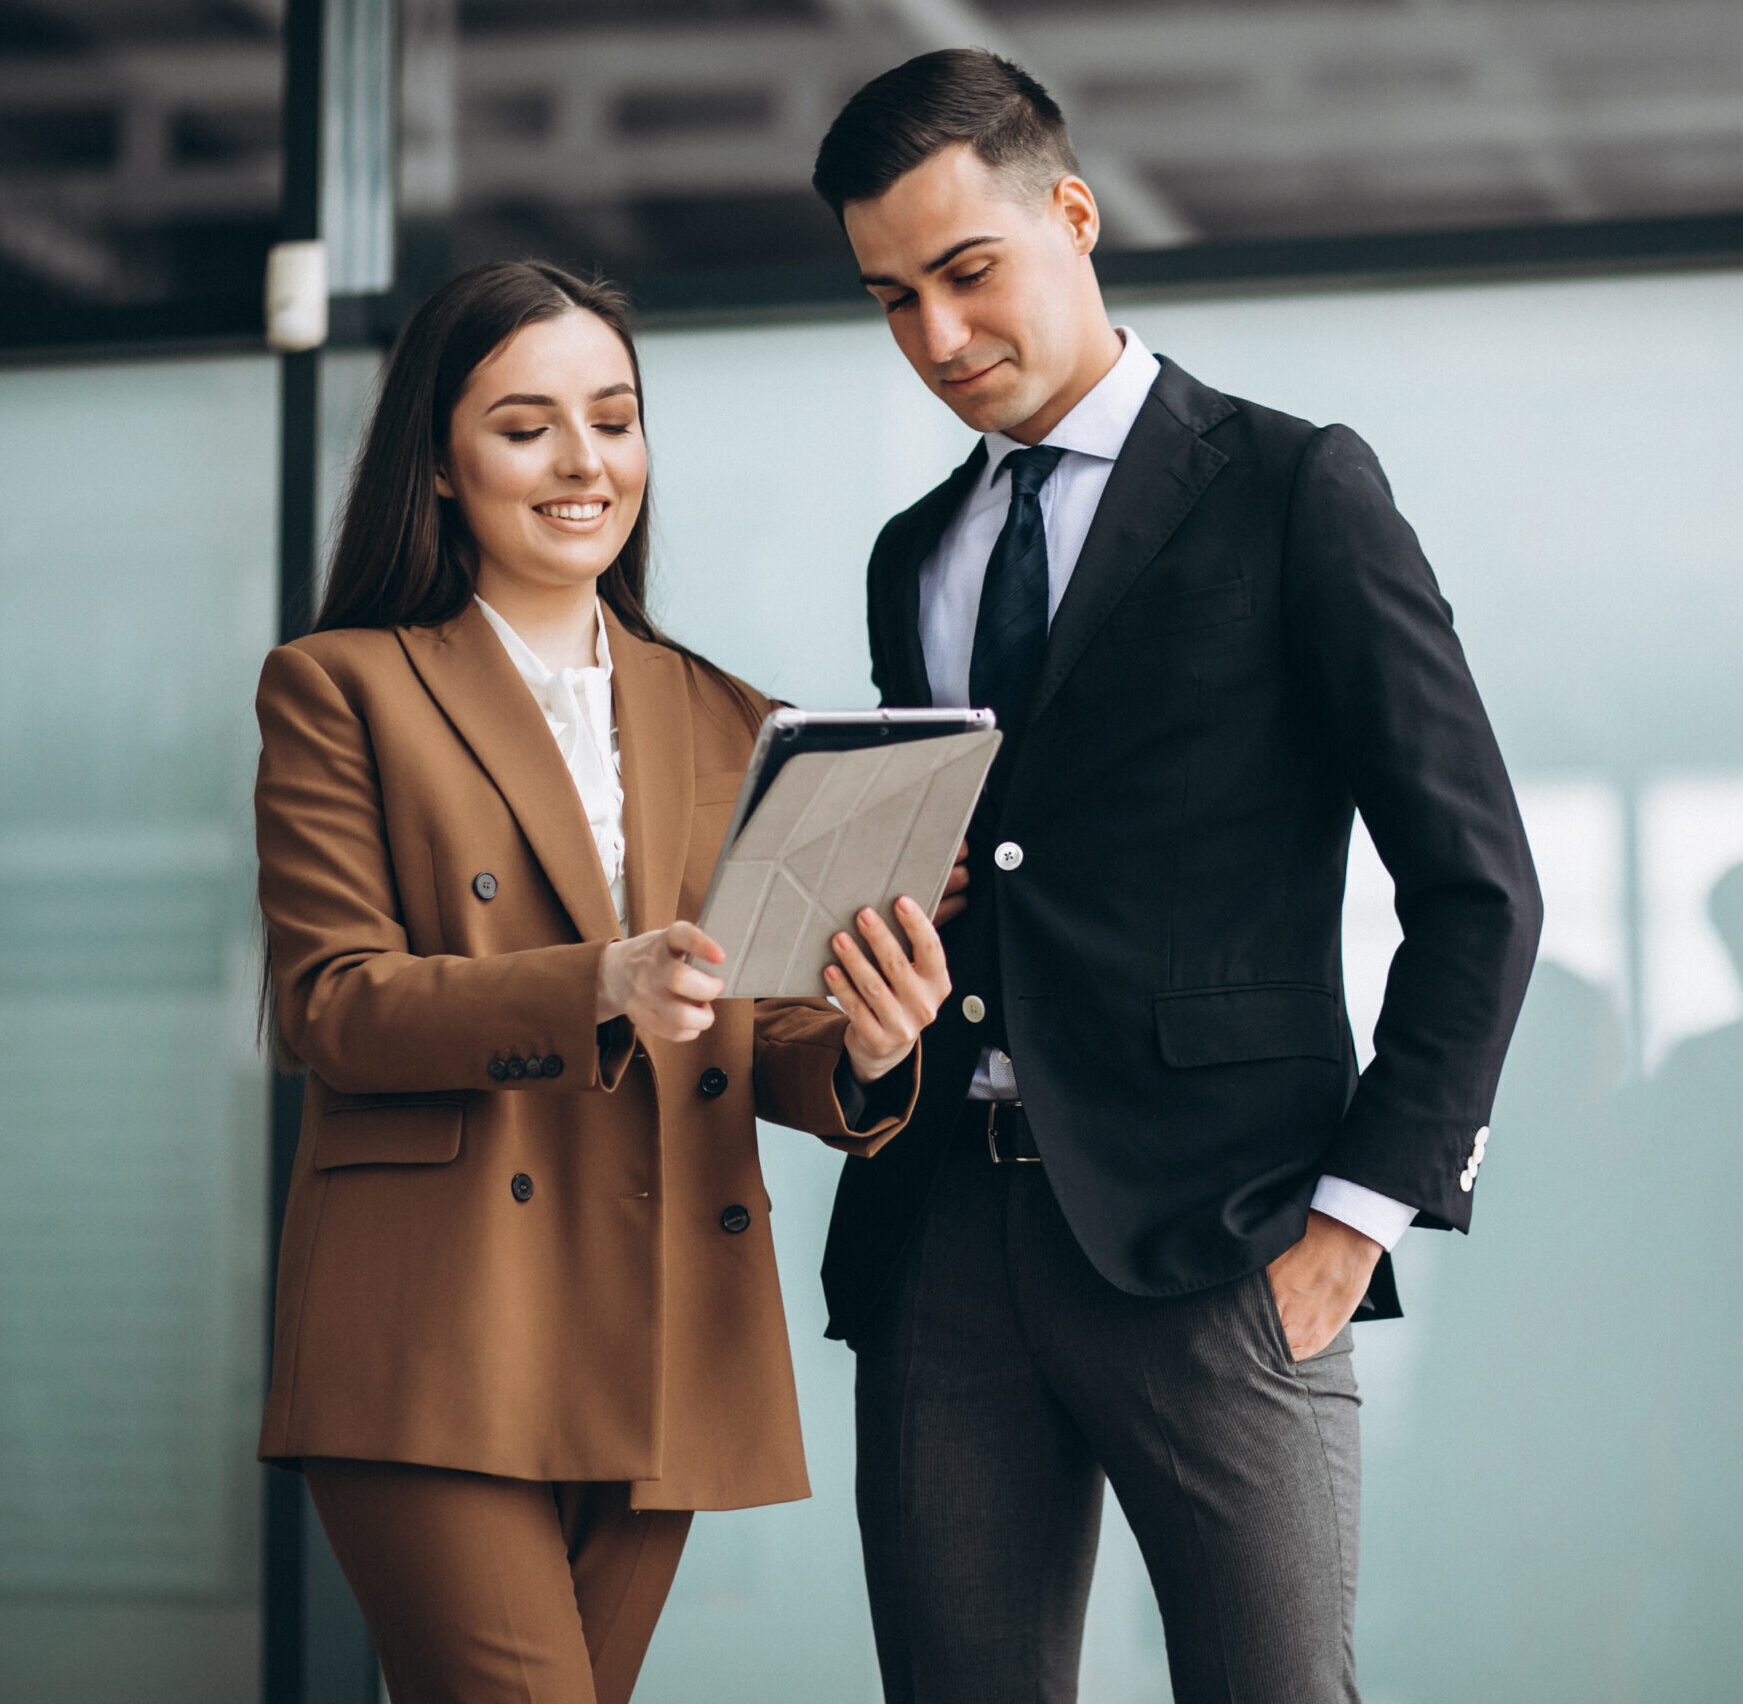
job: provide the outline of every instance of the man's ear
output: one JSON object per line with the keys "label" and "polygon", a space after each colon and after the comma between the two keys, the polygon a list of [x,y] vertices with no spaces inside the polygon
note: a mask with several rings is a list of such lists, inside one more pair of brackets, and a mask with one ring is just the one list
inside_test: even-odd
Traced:
{"label": "man's ear", "polygon": [[1099,238],[1100,217],[1093,193],[1083,178],[1068,174],[1055,184],[1053,194],[1055,208],[1070,230],[1073,247],[1079,255],[1087,255],[1093,251]]}

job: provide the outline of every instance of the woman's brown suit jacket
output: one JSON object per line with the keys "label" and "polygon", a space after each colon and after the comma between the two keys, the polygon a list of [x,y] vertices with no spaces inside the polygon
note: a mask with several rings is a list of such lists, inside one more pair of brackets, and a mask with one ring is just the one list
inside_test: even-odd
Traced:
{"label": "woman's brown suit jacket", "polygon": [[[632,1481],[635,1507],[728,1508],[799,1498],[808,1490],[754,1116],[809,1130],[850,1151],[875,1149],[903,1119],[849,1132],[832,1085],[846,1021],[827,1003],[720,1001],[715,1026],[687,1046],[638,1037],[626,1020],[595,1025],[597,959],[620,929],[576,787],[535,701],[475,606],[443,627],[326,631],[272,652],[257,695],[263,746],[256,798],[260,881],[282,1036],[310,1073],[279,1262],[273,1379],[259,1453],[284,1465],[312,1455],[412,1462],[545,1481]],[[630,932],[696,916],[753,741],[752,723],[721,686],[670,649],[634,638],[607,614],[622,757]]]}

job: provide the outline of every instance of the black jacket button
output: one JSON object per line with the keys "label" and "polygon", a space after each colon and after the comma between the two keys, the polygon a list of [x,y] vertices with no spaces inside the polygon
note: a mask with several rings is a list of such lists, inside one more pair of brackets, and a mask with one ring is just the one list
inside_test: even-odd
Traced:
{"label": "black jacket button", "polygon": [[541,1056],[534,1055],[528,1057],[525,1062],[526,1076],[533,1078],[538,1078],[544,1074],[544,1061]]}
{"label": "black jacket button", "polygon": [[725,1209],[720,1216],[720,1223],[723,1230],[730,1234],[739,1234],[748,1229],[751,1223],[751,1215],[748,1209],[742,1205],[735,1204]]}
{"label": "black jacket button", "polygon": [[514,1174],[511,1183],[511,1192],[516,1200],[523,1203],[530,1199],[534,1192],[534,1183],[530,1176],[524,1172]]}
{"label": "black jacket button", "polygon": [[543,1075],[547,1078],[553,1078],[561,1075],[564,1068],[564,1062],[561,1056],[554,1053],[546,1056],[543,1061]]}
{"label": "black jacket button", "polygon": [[499,1059],[489,1061],[487,1068],[488,1074],[492,1080],[499,1082],[506,1080],[510,1074],[508,1063]]}
{"label": "black jacket button", "polygon": [[497,879],[489,872],[481,872],[474,877],[472,885],[474,892],[480,900],[488,901],[494,898],[498,890]]}
{"label": "black jacket button", "polygon": [[729,1080],[727,1073],[716,1066],[703,1071],[699,1081],[699,1091],[706,1098],[716,1098],[728,1088]]}
{"label": "black jacket button", "polygon": [[506,1063],[507,1074],[510,1079],[519,1080],[527,1074],[526,1062],[518,1056],[511,1056]]}

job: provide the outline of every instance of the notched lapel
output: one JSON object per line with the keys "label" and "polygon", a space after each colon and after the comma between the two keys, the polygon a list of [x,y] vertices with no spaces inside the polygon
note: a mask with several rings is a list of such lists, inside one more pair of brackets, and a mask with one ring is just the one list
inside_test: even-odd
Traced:
{"label": "notched lapel", "polygon": [[613,690],[618,724],[625,804],[626,879],[630,932],[637,933],[663,926],[675,916],[689,844],[694,798],[694,769],[690,695],[686,663],[675,651],[632,637],[607,608],[606,621],[613,665]]}
{"label": "notched lapel", "polygon": [[1234,412],[1232,401],[1198,384],[1165,360],[1115,465],[1050,630],[1030,714],[1032,723],[1041,713],[1140,572],[1160,552],[1228,458],[1199,435]]}
{"label": "notched lapel", "polygon": [[904,678],[896,683],[888,701],[906,707],[931,707],[932,698],[919,627],[919,581],[921,570],[961,505],[968,490],[986,462],[985,439],[978,440],[967,458],[940,484],[900,517],[895,538],[890,541],[889,576],[896,617],[893,629],[899,647],[897,661]]}
{"label": "notched lapel", "polygon": [[409,660],[431,694],[506,801],[552,887],[583,940],[609,939],[620,933],[611,896],[576,785],[536,701],[477,607],[470,603],[459,617],[440,628],[401,627],[396,631]]}

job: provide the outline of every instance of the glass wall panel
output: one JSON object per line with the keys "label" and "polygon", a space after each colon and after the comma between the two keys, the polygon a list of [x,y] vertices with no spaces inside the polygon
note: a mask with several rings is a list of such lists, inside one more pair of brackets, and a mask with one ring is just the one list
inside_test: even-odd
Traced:
{"label": "glass wall panel", "polygon": [[[1743,1083],[1743,581],[1736,468],[1743,464],[1743,274],[1123,305],[1117,315],[1211,384],[1315,419],[1348,421],[1375,445],[1438,570],[1518,784],[1548,897],[1544,951],[1504,1082],[1471,1239],[1411,1231],[1398,1255],[1408,1319],[1360,1329],[1367,1458],[1360,1649],[1369,1704],[1531,1699],[1532,1704],[1729,1704],[1743,1684],[1742,1364],[1730,1346]],[[673,631],[766,689],[813,706],[871,701],[861,607],[865,556],[877,526],[951,467],[972,441],[906,370],[880,323],[648,335],[643,342],[660,521],[658,603]],[[838,1160],[800,1136],[764,1131],[816,1498],[784,1509],[700,1517],[638,1700],[684,1704],[701,1679],[720,1704],[874,1700],[878,1695],[852,1515],[851,1354],[824,1341],[816,1273]],[[1110,1512],[1085,1659],[1085,1700],[1121,1704],[1166,1697],[1161,1636],[1132,1542]],[[1352,862],[1346,955],[1357,1032],[1368,1035],[1396,930],[1385,873],[1365,845]]]}
{"label": "glass wall panel", "polygon": [[252,685],[275,628],[277,363],[256,358],[6,372],[0,381],[0,836],[0,1468],[0,1697],[44,1704],[233,1704],[254,1696],[257,1662],[257,1472],[252,1459],[262,1374],[265,1079],[253,1035]]}

